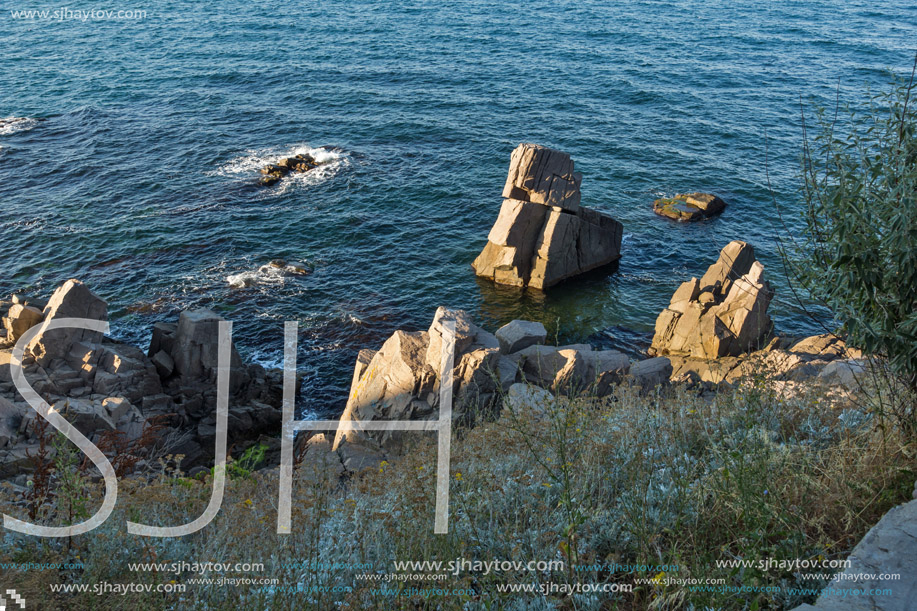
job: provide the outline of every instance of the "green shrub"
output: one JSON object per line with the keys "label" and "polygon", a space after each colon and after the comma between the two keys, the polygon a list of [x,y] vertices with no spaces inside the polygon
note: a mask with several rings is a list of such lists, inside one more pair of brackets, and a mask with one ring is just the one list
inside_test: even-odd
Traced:
{"label": "green shrub", "polygon": [[917,104],[913,71],[908,82],[894,84],[889,92],[873,97],[859,108],[818,112],[818,131],[814,139],[805,138],[803,166],[806,235],[792,266],[807,290],[834,313],[848,337],[848,343],[887,360],[889,369],[912,390],[917,388],[917,230]]}

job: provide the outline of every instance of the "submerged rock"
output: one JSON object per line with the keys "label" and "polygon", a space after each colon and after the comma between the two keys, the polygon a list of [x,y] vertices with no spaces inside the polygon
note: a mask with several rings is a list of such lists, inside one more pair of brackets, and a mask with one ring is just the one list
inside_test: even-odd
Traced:
{"label": "submerged rock", "polygon": [[714,194],[704,193],[690,193],[688,194],[678,194],[672,198],[663,198],[655,200],[652,208],[657,214],[680,221],[696,221],[705,219],[720,213],[725,209],[727,203]]}
{"label": "submerged rock", "polygon": [[262,176],[258,183],[264,186],[270,186],[278,182],[284,177],[291,173],[304,173],[316,168],[321,164],[311,156],[306,154],[298,154],[298,155],[281,159],[275,164],[269,164],[261,169]]}

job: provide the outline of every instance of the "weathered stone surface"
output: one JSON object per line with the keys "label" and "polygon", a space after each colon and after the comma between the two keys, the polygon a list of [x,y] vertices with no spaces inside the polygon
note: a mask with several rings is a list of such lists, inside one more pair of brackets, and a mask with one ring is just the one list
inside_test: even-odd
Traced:
{"label": "weathered stone surface", "polygon": [[82,433],[87,436],[100,431],[110,431],[116,428],[107,410],[99,403],[77,399],[67,399],[54,404],[53,409],[65,417]]}
{"label": "weathered stone surface", "polygon": [[[177,374],[183,377],[194,379],[202,378],[214,380],[218,362],[218,327],[223,318],[209,310],[200,309],[181,312],[174,340],[172,356]],[[235,368],[241,367],[241,359],[233,346],[231,353],[230,367]]]}
{"label": "weathered stone surface", "polygon": [[567,154],[536,145],[522,144],[512,153],[510,169],[504,191],[505,200],[497,220],[490,232],[487,244],[472,264],[478,275],[506,285],[544,289],[572,276],[614,262],[619,258],[623,227],[607,214],[579,206],[581,176],[573,171],[573,163]]}
{"label": "weathered stone surface", "polygon": [[818,380],[825,384],[843,386],[850,390],[859,390],[866,378],[867,374],[864,364],[860,361],[855,359],[849,359],[834,361],[826,365],[822,371],[818,374]]}
{"label": "weathered stone surface", "polygon": [[63,318],[82,318],[103,321],[107,319],[107,306],[105,302],[90,291],[88,287],[78,280],[71,279],[55,291],[44,310],[44,320],[41,324],[38,335],[30,342],[26,348],[40,366],[45,366],[55,359],[67,356],[75,342],[97,343],[101,342],[101,333],[80,329],[62,329],[46,330],[52,321]]}
{"label": "weathered stone surface", "polygon": [[17,304],[13,304],[9,309],[7,316],[3,318],[3,327],[6,332],[6,343],[13,346],[18,340],[27,330],[41,322],[43,318],[43,312],[36,307]]}
{"label": "weathered stone surface", "polygon": [[345,442],[337,446],[336,451],[340,458],[344,468],[348,471],[353,472],[358,472],[367,468],[378,468],[381,463],[384,459],[383,453],[358,443]]}
{"label": "weathered stone surface", "polygon": [[510,386],[506,396],[506,402],[508,407],[515,412],[525,409],[529,409],[539,412],[545,412],[553,403],[555,399],[554,395],[548,391],[540,387],[522,383],[517,383]]}
{"label": "weathered stone surface", "polygon": [[688,194],[678,194],[673,198],[662,198],[654,201],[653,209],[657,214],[680,221],[696,221],[708,218],[721,212],[726,207],[726,203],[716,195],[705,193],[690,193]]}
{"label": "weathered stone surface", "polygon": [[154,365],[159,376],[163,379],[170,377],[175,370],[175,363],[171,355],[163,350],[160,350],[154,354],[151,360]]}
{"label": "weathered stone surface", "polygon": [[579,207],[579,185],[582,178],[573,172],[574,164],[568,154],[535,144],[522,143],[512,153],[507,180],[503,192],[503,198],[512,198],[550,206],[560,207],[574,212]]}
{"label": "weathered stone surface", "polygon": [[628,356],[618,351],[611,350],[603,351],[586,351],[580,352],[587,364],[586,379],[587,385],[591,387],[597,396],[601,396],[609,393],[614,385],[621,382],[628,373],[631,364]]}
{"label": "weathered stone surface", "polygon": [[699,281],[693,278],[680,286],[671,299],[669,307],[657,318],[654,337],[649,353],[653,355],[669,354],[708,359],[738,355],[757,348],[771,328],[771,321],[766,312],[773,293],[763,278],[763,266],[755,260],[753,248],[744,242],[733,241],[723,249],[720,256]]}
{"label": "weathered stone surface", "polygon": [[535,344],[543,344],[547,337],[547,331],[542,323],[520,320],[514,320],[497,330],[495,334],[499,344],[500,352],[505,355],[514,353]]}
{"label": "weathered stone surface", "polygon": [[[425,332],[408,333],[398,330],[390,337],[373,357],[357,384],[353,389],[340,421],[399,420],[404,418],[404,414],[411,406],[411,401],[416,397],[425,397],[433,391],[436,375],[432,368],[427,364],[427,354],[430,342],[429,333]],[[372,439],[381,445],[401,436],[399,431],[374,432],[346,431],[338,430],[333,446],[336,451],[345,440],[352,443],[359,443]]]}
{"label": "weathered stone surface", "polygon": [[653,388],[659,385],[666,384],[674,371],[670,359],[663,357],[656,357],[636,362],[631,365],[629,371],[629,376],[638,385],[644,388]]}
{"label": "weathered stone surface", "polygon": [[[914,602],[917,597],[917,581],[906,577],[914,575],[917,570],[917,499],[893,508],[869,531],[853,550],[848,558],[851,565],[835,577],[814,605],[803,605],[796,607],[796,611],[897,611],[914,608]],[[901,579],[893,581],[879,580],[880,575],[900,574]],[[869,580],[863,576],[873,576]]]}
{"label": "weathered stone surface", "polygon": [[444,324],[448,322],[454,324],[454,356],[458,355],[469,348],[474,341],[477,330],[466,311],[448,309],[441,306],[437,309],[432,323],[428,331],[429,343],[426,355],[426,362],[437,374],[441,372],[442,354],[442,341],[444,330]]}

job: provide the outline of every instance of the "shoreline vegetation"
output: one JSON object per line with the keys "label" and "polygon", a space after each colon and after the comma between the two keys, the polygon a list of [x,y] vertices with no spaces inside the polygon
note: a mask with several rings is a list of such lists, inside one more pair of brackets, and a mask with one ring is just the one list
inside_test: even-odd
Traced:
{"label": "shoreline vegetation", "polygon": [[[204,529],[181,538],[159,539],[128,535],[125,521],[162,526],[185,524],[204,513],[212,492],[219,316],[206,310],[185,310],[174,324],[156,323],[147,351],[83,329],[53,327],[65,317],[107,321],[108,305],[79,280],[68,280],[45,303],[15,295],[4,320],[5,346],[0,351],[0,504],[7,515],[45,525],[75,524],[94,514],[105,494],[100,472],[19,397],[10,377],[11,346],[26,335],[23,371],[32,389],[110,457],[121,491],[113,514],[91,534],[42,540],[6,531],[1,561],[57,568],[5,571],[3,583],[32,593],[29,603],[40,607],[185,609],[289,608],[344,609],[788,609],[814,602],[828,585],[850,592],[837,573],[859,541],[857,561],[880,570],[890,559],[868,547],[880,539],[914,511],[914,502],[881,516],[915,496],[914,391],[896,354],[860,351],[835,334],[787,338],[776,333],[767,310],[774,293],[750,244],[733,240],[700,277],[681,284],[658,319],[647,358],[634,361],[621,352],[584,345],[552,346],[541,323],[515,320],[491,332],[476,325],[468,312],[439,307],[427,331],[397,331],[377,350],[367,346],[358,356],[343,421],[438,420],[445,328],[455,328],[452,455],[449,469],[450,527],[447,535],[433,535],[437,445],[428,433],[355,430],[297,436],[292,496],[292,534],[276,534],[283,373],[244,363],[231,346],[228,479],[220,512]],[[545,287],[620,258],[621,224],[607,215],[579,206],[580,177],[567,154],[525,143],[513,152],[503,206],[474,269],[497,283]],[[719,198],[710,193],[681,196],[694,217]],[[104,582],[150,586],[105,596],[92,588]],[[206,578],[187,559],[228,564]],[[508,561],[499,571],[474,570],[459,562]],[[881,604],[900,604],[907,589],[892,581],[893,594]],[[835,608],[824,594],[815,608]],[[859,339],[855,323],[844,324]]]}

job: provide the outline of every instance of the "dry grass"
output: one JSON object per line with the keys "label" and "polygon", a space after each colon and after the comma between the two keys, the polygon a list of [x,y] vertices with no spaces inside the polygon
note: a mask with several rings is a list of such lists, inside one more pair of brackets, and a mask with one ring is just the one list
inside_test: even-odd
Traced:
{"label": "dry grass", "polygon": [[[432,535],[436,454],[434,439],[420,436],[405,458],[363,473],[336,487],[300,466],[293,490],[293,535],[276,535],[277,477],[271,470],[230,480],[219,516],[201,532],[177,539],[149,539],[126,534],[125,520],[161,525],[183,524],[201,513],[209,498],[211,482],[192,480],[164,472],[150,485],[123,479],[115,514],[95,532],[65,542],[6,535],[0,562],[56,562],[82,560],[85,570],[5,572],[2,586],[18,588],[35,608],[119,609],[565,609],[788,608],[814,597],[788,593],[787,587],[823,587],[824,581],[807,583],[789,571],[717,568],[716,560],[842,558],[885,511],[909,497],[917,464],[912,447],[871,407],[843,397],[829,401],[818,388],[807,388],[788,398],[760,379],[735,390],[703,396],[682,389],[645,395],[625,386],[604,400],[557,398],[540,409],[504,410],[501,419],[463,432],[453,440],[450,534]],[[393,574],[393,560],[451,560],[462,557],[471,560],[564,560],[566,570],[450,574],[440,581],[389,583],[385,587],[461,589],[473,594],[425,597],[378,592],[382,584],[356,578],[363,573]],[[680,565],[668,578],[721,578],[729,585],[779,588],[775,591],[720,594],[660,583],[635,586],[631,594],[534,597],[498,592],[498,585],[523,583],[633,583],[635,578],[661,577],[654,572],[616,572],[588,567],[595,563]],[[201,575],[129,571],[128,562],[207,562],[264,562],[265,572],[231,574],[227,576],[279,578],[279,587],[189,584]],[[52,595],[48,583],[167,583],[171,580],[189,585],[185,594]],[[21,507],[4,510],[25,520]],[[373,569],[351,568],[355,562]]]}

